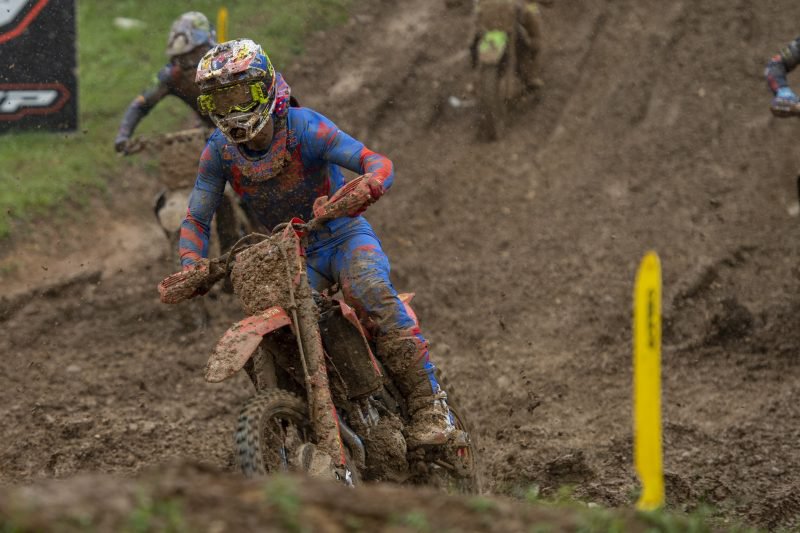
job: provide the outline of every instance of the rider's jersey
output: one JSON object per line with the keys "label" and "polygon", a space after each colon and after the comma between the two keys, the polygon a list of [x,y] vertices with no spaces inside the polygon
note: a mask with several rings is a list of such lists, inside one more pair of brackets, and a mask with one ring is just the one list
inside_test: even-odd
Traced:
{"label": "rider's jersey", "polygon": [[209,225],[222,196],[226,182],[230,184],[252,212],[265,227],[271,228],[294,217],[309,221],[313,215],[313,203],[317,197],[334,193],[346,182],[340,166],[359,174],[371,172],[388,190],[393,180],[393,165],[389,159],[368,149],[363,144],[337,128],[333,122],[309,108],[287,108],[283,117],[274,115],[275,132],[268,150],[259,153],[251,152],[242,144],[231,143],[218,129],[212,134],[201,156],[197,179],[190,200],[188,213],[181,230],[180,249],[181,261],[185,268],[208,254]]}
{"label": "rider's jersey", "polygon": [[800,62],[800,36],[781,49],[779,53],[773,56],[770,60],[765,70],[765,77],[770,88],[775,94],[780,88],[788,86],[787,73],[792,71]]}

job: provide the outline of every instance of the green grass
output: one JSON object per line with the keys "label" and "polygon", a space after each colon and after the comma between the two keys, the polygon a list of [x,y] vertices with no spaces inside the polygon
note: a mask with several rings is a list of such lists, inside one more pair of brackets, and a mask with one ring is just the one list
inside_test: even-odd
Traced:
{"label": "green grass", "polygon": [[[113,150],[113,140],[124,112],[131,100],[153,81],[156,73],[167,61],[164,52],[168,30],[173,20],[190,7],[161,0],[118,0],[114,2],[85,0],[78,2],[79,110],[79,130],[74,133],[17,133],[0,135],[0,238],[8,237],[15,219],[27,219],[33,215],[58,216],[65,211],[61,206],[80,206],[90,196],[103,190],[110,179],[124,179],[126,167],[132,163],[118,157]],[[239,0],[227,3],[199,0],[191,3],[191,9],[204,12],[214,23],[219,6],[226,6],[229,11],[228,38],[250,38],[263,45],[279,72],[296,55],[302,53],[304,39],[311,32],[344,22],[348,0]],[[160,103],[140,124],[135,133],[161,132],[177,129],[190,115],[188,108],[176,98],[168,98]],[[115,17],[135,18],[144,22],[144,27],[122,30],[112,24]]]}

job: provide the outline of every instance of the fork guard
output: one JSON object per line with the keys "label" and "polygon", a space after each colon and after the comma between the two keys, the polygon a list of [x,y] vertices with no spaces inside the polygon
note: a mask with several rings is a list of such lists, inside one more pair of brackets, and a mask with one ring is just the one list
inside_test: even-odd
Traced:
{"label": "fork guard", "polygon": [[205,375],[206,381],[213,383],[221,382],[238,372],[250,358],[261,342],[264,336],[276,330],[291,324],[291,319],[282,307],[272,307],[257,315],[250,316],[236,323],[228,329],[219,342],[207,363]]}

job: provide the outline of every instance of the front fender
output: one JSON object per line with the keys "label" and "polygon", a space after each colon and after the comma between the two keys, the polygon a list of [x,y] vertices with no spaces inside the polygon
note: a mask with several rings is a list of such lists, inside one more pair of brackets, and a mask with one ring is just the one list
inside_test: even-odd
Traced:
{"label": "front fender", "polygon": [[229,328],[217,345],[207,363],[205,375],[206,381],[214,383],[223,381],[240,370],[251,357],[265,335],[280,328],[291,324],[291,320],[286,311],[279,307],[271,307],[262,313],[248,317],[236,323]]}
{"label": "front fender", "polygon": [[503,60],[507,52],[509,37],[507,32],[496,30],[486,32],[482,35],[477,45],[478,59],[478,63],[482,65],[499,65]]}

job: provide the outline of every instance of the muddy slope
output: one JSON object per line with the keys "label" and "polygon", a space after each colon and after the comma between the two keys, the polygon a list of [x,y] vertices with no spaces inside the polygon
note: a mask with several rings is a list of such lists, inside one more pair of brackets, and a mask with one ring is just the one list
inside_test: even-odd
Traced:
{"label": "muddy slope", "polygon": [[[636,486],[630,447],[630,294],[635,266],[645,249],[656,248],[663,261],[665,289],[665,464],[670,504],[689,507],[705,501],[732,515],[768,527],[797,524],[800,454],[794,445],[800,432],[798,341],[797,213],[794,192],[796,122],[772,120],[766,109],[769,98],[761,74],[765,60],[797,31],[800,7],[786,0],[756,6],[747,1],[668,2],[623,0],[587,2],[557,0],[543,10],[548,31],[543,93],[517,108],[502,143],[480,143],[467,107],[450,107],[447,97],[471,98],[465,43],[468,39],[468,10],[432,0],[376,1],[366,2],[347,27],[314,39],[308,58],[284,71],[303,103],[327,113],[341,126],[393,158],[397,168],[396,186],[368,214],[389,254],[397,287],[418,292],[415,303],[437,360],[453,380],[480,436],[484,477],[491,492],[521,494],[535,483],[546,491],[571,484],[580,496],[611,505],[628,505]],[[205,336],[191,333],[191,311],[159,306],[154,286],[168,268],[131,252],[129,264],[66,286],[53,288],[4,308],[0,349],[6,363],[0,369],[0,480],[13,483],[90,471],[130,473],[173,457],[188,457],[230,467],[229,439],[237,405],[249,394],[243,378],[213,387],[202,382],[202,366],[217,337],[237,315],[235,305],[222,296],[210,304],[215,321]],[[148,225],[140,250],[161,246]]]}

